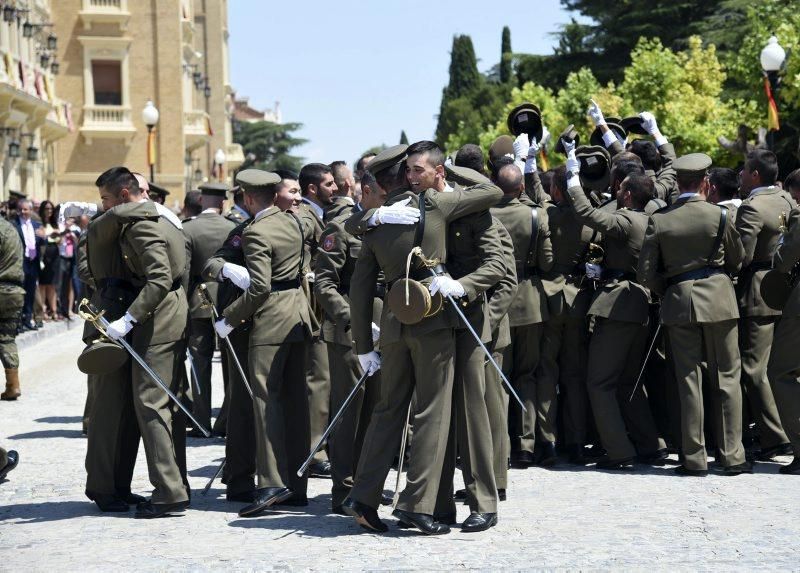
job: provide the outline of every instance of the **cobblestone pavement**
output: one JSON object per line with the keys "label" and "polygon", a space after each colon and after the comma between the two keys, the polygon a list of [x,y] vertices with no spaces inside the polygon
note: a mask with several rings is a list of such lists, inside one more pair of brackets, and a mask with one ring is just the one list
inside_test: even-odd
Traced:
{"label": "cobblestone pavement", "polygon": [[[499,526],[483,534],[463,534],[456,528],[450,535],[430,538],[397,529],[387,507],[380,511],[391,527],[386,535],[365,534],[350,518],[326,514],[330,503],[330,481],[311,479],[307,511],[277,511],[256,519],[238,519],[239,504],[227,503],[218,482],[206,498],[195,492],[191,508],[184,516],[151,521],[133,520],[130,515],[103,515],[83,496],[85,442],[80,425],[86,382],[74,364],[80,348],[79,330],[70,330],[22,351],[23,397],[15,403],[0,402],[0,445],[20,451],[21,464],[0,487],[0,571],[89,570],[131,569],[150,570],[320,570],[609,569],[666,570],[797,569],[800,562],[797,492],[800,478],[777,474],[777,464],[758,464],[756,474],[731,478],[713,476],[703,479],[673,477],[669,469],[644,469],[626,475],[565,466],[511,472],[508,502],[501,503]],[[191,486],[200,490],[223,455],[222,440],[189,440],[188,456]],[[132,488],[141,494],[150,491],[142,448]],[[215,385],[220,386],[219,364],[215,365]],[[467,508],[459,507],[459,520],[466,518]],[[394,472],[387,481],[387,490],[393,489]]]}

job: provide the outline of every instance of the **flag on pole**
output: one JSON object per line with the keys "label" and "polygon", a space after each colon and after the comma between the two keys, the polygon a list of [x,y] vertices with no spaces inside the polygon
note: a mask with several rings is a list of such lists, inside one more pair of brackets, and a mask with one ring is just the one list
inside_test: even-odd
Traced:
{"label": "flag on pole", "polygon": [[147,153],[148,165],[154,165],[156,160],[155,155],[155,128],[148,131],[147,149]]}
{"label": "flag on pole", "polygon": [[547,150],[543,147],[541,150],[540,155],[541,159],[540,161],[541,165],[540,166],[542,171],[548,171],[549,169],[549,163],[547,155]]}
{"label": "flag on pole", "polygon": [[768,129],[771,131],[776,131],[780,130],[780,126],[778,108],[773,96],[769,78],[765,76],[764,80],[765,84],[765,90],[768,101]]}

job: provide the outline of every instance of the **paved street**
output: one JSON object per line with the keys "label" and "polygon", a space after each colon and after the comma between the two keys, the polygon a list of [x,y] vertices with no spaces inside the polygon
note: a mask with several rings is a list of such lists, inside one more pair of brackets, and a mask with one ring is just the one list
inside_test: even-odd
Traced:
{"label": "paved street", "polygon": [[[198,494],[224,453],[222,440],[189,440],[188,460],[194,502],[184,516],[153,521],[133,520],[130,515],[103,515],[83,496],[85,443],[80,424],[85,392],[85,379],[74,363],[81,348],[79,324],[69,331],[26,348],[21,355],[23,397],[16,403],[0,402],[0,444],[20,452],[21,464],[0,487],[0,570],[13,571],[138,569],[143,570],[310,570],[617,569],[796,569],[800,560],[797,496],[800,478],[777,474],[777,464],[758,464],[756,475],[699,479],[672,477],[670,469],[647,469],[624,475],[562,466],[552,470],[532,469],[512,472],[508,501],[501,504],[499,526],[483,534],[462,534],[456,529],[450,535],[430,538],[397,529],[386,507],[380,513],[390,524],[390,532],[383,536],[364,533],[349,518],[327,514],[330,502],[329,481],[311,479],[307,511],[279,511],[254,519],[238,519],[239,504],[227,504],[219,482],[205,498]],[[132,488],[140,494],[150,491],[142,448]],[[215,363],[215,384],[221,385],[219,365]],[[459,508],[459,521],[468,516],[465,507]],[[393,489],[394,472],[387,481],[387,489]]]}

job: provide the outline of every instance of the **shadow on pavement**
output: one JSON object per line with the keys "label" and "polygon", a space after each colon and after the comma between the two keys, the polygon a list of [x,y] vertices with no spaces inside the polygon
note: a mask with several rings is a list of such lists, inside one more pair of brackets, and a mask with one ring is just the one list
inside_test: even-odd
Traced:
{"label": "shadow on pavement", "polygon": [[190,470],[187,472],[190,477],[202,477],[209,478],[214,475],[218,468],[220,463],[223,458],[219,458],[210,465],[204,466]]}
{"label": "shadow on pavement", "polygon": [[82,416],[52,416],[48,417],[41,418],[34,420],[35,422],[46,423],[58,424],[65,423],[63,424],[74,423],[82,423]]}
{"label": "shadow on pavement", "polygon": [[87,516],[92,517],[117,518],[115,517],[131,518],[133,514],[133,508],[130,512],[114,513],[101,513],[95,504],[90,501],[85,501],[53,501],[38,503],[29,503],[6,506],[0,509],[0,523],[12,520],[17,520],[21,523],[40,523],[64,520]]}
{"label": "shadow on pavement", "polygon": [[57,430],[43,430],[30,432],[9,436],[9,439],[29,439],[52,438],[82,438],[84,437],[81,430],[73,430],[59,429]]}

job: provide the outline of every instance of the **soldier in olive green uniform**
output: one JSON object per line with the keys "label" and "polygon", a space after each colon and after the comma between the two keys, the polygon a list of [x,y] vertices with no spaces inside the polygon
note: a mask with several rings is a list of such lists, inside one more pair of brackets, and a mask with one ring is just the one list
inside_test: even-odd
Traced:
{"label": "soldier in olive green uniform", "polygon": [[[225,445],[225,466],[222,480],[227,486],[227,501],[252,502],[255,488],[255,432],[253,403],[233,359],[229,357],[226,364],[230,386],[228,390],[229,404]],[[204,266],[202,274],[206,281],[218,281],[217,303],[219,311],[223,310],[242,294],[248,284],[249,274],[246,269],[242,240],[243,233],[252,222],[252,218],[248,218],[231,230],[221,247],[217,250]],[[253,318],[238,326],[228,337],[240,363],[246,370],[249,360],[249,340]],[[222,345],[225,352],[229,351],[226,345]]]}
{"label": "soldier in olive green uniform", "polygon": [[636,282],[638,258],[648,221],[644,209],[654,193],[652,180],[645,175],[631,175],[623,182],[616,199],[618,210],[612,213],[592,207],[581,186],[579,177],[580,163],[575,157],[574,150],[569,150],[566,168],[574,173],[567,185],[568,198],[580,222],[603,234],[604,258],[602,272],[595,295],[588,313],[595,321],[589,347],[587,387],[596,425],[608,459],[598,461],[597,469],[630,469],[637,452],[643,461],[657,461],[667,457],[666,445],[659,437],[643,387],[639,384],[632,401],[631,396],[646,349],[650,297],[648,291]]}
{"label": "soldier in olive green uniform", "polygon": [[737,287],[739,308],[741,313],[739,339],[742,364],[742,386],[758,429],[761,449],[760,458],[766,460],[788,451],[788,439],[783,429],[766,371],[775,327],[781,316],[781,311],[769,307],[761,296],[761,281],[772,265],[772,256],[778,245],[782,217],[789,213],[795,205],[791,197],[775,185],[778,173],[777,161],[772,151],[758,150],[750,153],[742,171],[740,193],[748,194],[736,212],[736,224],[745,252]]}
{"label": "soldier in olive green uniform", "polygon": [[230,194],[232,199],[232,205],[230,210],[225,215],[225,217],[237,225],[251,219],[251,215],[249,214],[244,206],[243,199],[243,193],[240,187],[237,185],[230,190]]}
{"label": "soldier in olive green uniform", "polygon": [[793,287],[783,309],[782,317],[775,328],[773,343],[769,359],[768,374],[775,397],[782,424],[794,450],[794,460],[786,466],[781,467],[780,472],[785,474],[800,475],[800,353],[798,353],[797,342],[800,338],[800,281],[797,281],[797,266],[800,261],[800,208],[793,208],[788,217],[788,230],[777,250],[774,259],[775,272],[792,273]]}
{"label": "soldier in olive green uniform", "polygon": [[540,364],[543,332],[549,316],[546,299],[540,275],[550,270],[553,264],[553,253],[547,214],[541,206],[522,202],[523,179],[518,167],[512,164],[500,168],[496,179],[505,196],[491,211],[493,216],[500,220],[510,235],[513,243],[518,285],[517,292],[508,310],[511,344],[504,348],[503,369],[525,404],[527,412],[518,411],[516,404],[511,404],[509,414],[512,437],[512,457],[515,463],[526,466],[534,463],[535,442],[555,443],[556,391],[557,379],[537,377],[535,373]]}
{"label": "soldier in olive green uniform", "polygon": [[[189,271],[187,292],[190,316],[188,344],[193,364],[192,376],[196,376],[196,382],[200,390],[199,394],[194,392],[192,402],[194,416],[207,428],[211,428],[212,360],[215,349],[215,334],[213,328],[211,308],[203,308],[198,289],[203,282],[202,271],[207,261],[217,250],[225,238],[235,225],[220,214],[227,187],[222,184],[209,183],[200,186],[202,206],[204,210],[198,215],[183,222],[183,228],[186,239],[186,254]],[[206,283],[211,300],[217,302],[217,282]],[[202,433],[195,429],[191,433],[196,437],[201,437]]]}
{"label": "soldier in olive green uniform", "polygon": [[[13,225],[4,219],[0,219],[0,360],[5,370],[6,389],[1,395],[3,400],[15,400],[20,395],[19,382],[19,359],[15,340],[19,323],[19,317],[24,302],[23,273],[22,265],[23,249],[19,236]],[[1,468],[6,464],[0,464]]]}
{"label": "soldier in olive green uniform", "polygon": [[651,216],[640,256],[637,276],[640,283],[662,297],[661,319],[670,341],[675,374],[680,389],[683,465],[675,469],[680,475],[706,475],[707,459],[703,429],[702,364],[706,363],[711,390],[714,434],[724,472],[733,475],[753,471],[745,459],[741,438],[741,389],[739,381],[741,366],[738,344],[737,321],[739,314],[734,288],[727,273],[737,273],[744,256],[744,251],[733,221],[728,217],[729,211],[706,202],[707,182],[705,175],[712,159],[703,154],[691,154],[677,159],[675,163],[681,193],[673,204]]}
{"label": "soldier in olive green uniform", "polygon": [[301,275],[304,267],[302,223],[294,214],[282,211],[275,204],[276,186],[282,179],[274,173],[251,169],[239,173],[236,180],[245,189],[245,200],[248,210],[257,214],[242,235],[242,245],[250,282],[244,293],[223,311],[223,317],[215,325],[218,334],[224,338],[234,329],[252,317],[253,325],[250,333],[249,376],[254,393],[253,405],[255,425],[257,489],[253,503],[239,510],[240,517],[256,516],[270,506],[294,498],[299,503],[306,503],[307,477],[297,477],[296,472],[308,452],[308,396],[304,382],[305,360],[311,325],[307,300],[302,289]]}
{"label": "soldier in olive green uniform", "polygon": [[[331,412],[337,412],[363,373],[356,355],[353,351],[349,295],[352,276],[361,248],[361,237],[346,233],[343,222],[355,211],[380,207],[385,199],[385,193],[372,184],[368,175],[366,181],[362,181],[362,200],[360,204],[341,208],[338,216],[329,221],[320,238],[320,249],[316,258],[314,292],[325,313],[321,335],[327,345],[331,385]],[[357,396],[343,415],[336,429],[328,439],[328,451],[332,477],[331,505],[333,513],[344,514],[342,504],[350,492],[364,437],[380,388],[380,373],[375,373],[366,382]],[[385,284],[381,282],[376,285],[373,307],[373,324],[379,323],[385,292]]]}
{"label": "soldier in olive green uniform", "polygon": [[[416,243],[428,259],[446,260],[447,223],[465,215],[487,209],[502,195],[494,185],[479,185],[467,191],[442,192],[406,190],[400,165],[407,146],[400,145],[382,152],[368,165],[380,187],[388,192],[387,203],[370,218],[355,216],[345,224],[348,231],[365,232],[371,221],[389,222],[388,215],[409,210],[419,214],[422,200],[426,220],[423,226],[411,224],[383,224],[366,233],[351,284],[351,317],[355,345],[363,368],[373,371],[383,365],[381,395],[368,428],[352,492],[342,507],[363,526],[376,531],[387,531],[376,512],[384,482],[395,454],[395,446],[404,424],[412,392],[416,391],[418,410],[414,418],[414,447],[409,462],[406,487],[400,496],[395,514],[403,522],[429,534],[448,533],[449,525],[436,522],[433,516],[446,448],[450,421],[455,345],[454,328],[457,324],[456,316],[448,306],[415,324],[403,325],[385,304],[381,321],[381,358],[374,350],[371,331],[373,289],[380,271],[384,272],[389,285],[406,276],[407,257]],[[431,273],[414,257],[410,277],[428,288],[432,283]],[[460,286],[456,281],[440,274],[436,283],[445,288]]]}

